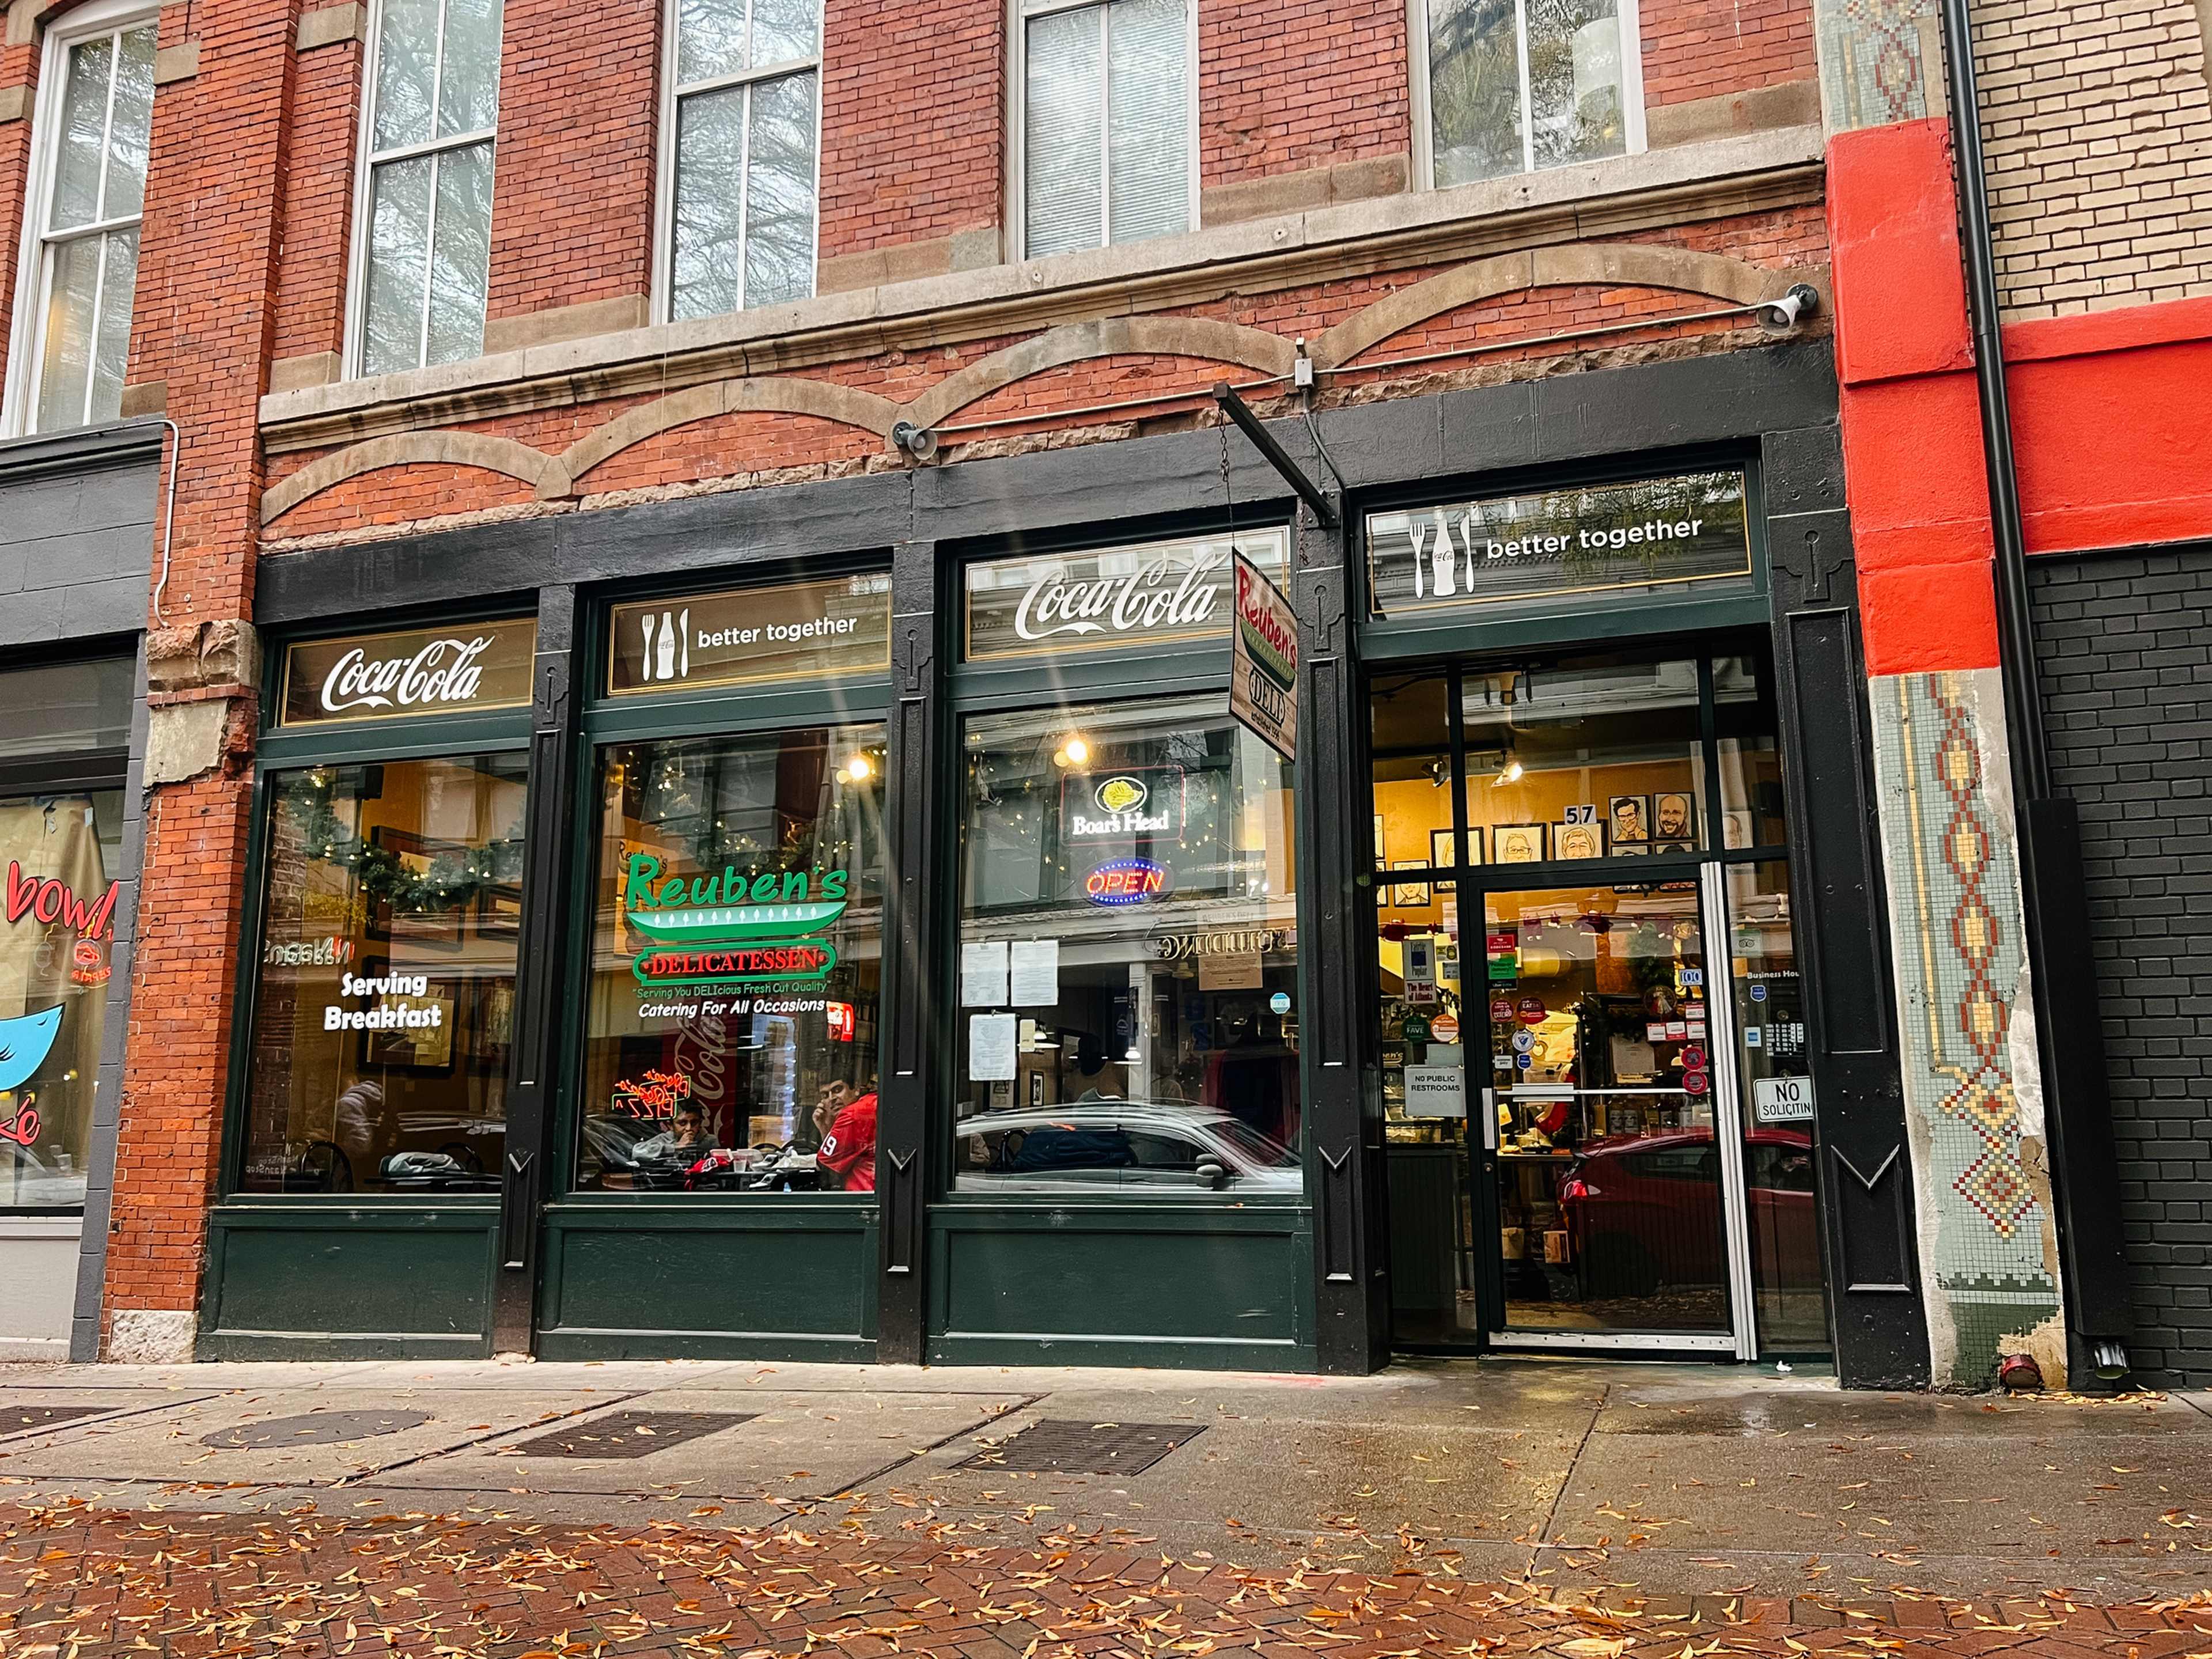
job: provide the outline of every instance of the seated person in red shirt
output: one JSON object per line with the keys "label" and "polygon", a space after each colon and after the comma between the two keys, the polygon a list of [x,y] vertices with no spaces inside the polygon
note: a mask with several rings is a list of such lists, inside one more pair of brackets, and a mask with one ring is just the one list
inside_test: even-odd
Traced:
{"label": "seated person in red shirt", "polygon": [[817,1168],[838,1178],[842,1190],[872,1192],[875,1188],[878,1097],[872,1089],[854,1099],[848,1085],[831,1085],[830,1097],[838,1109],[816,1153]]}

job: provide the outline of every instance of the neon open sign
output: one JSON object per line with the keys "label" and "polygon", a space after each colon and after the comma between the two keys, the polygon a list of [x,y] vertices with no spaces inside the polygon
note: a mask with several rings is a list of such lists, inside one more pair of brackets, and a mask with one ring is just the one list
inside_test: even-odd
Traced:
{"label": "neon open sign", "polygon": [[1170,885],[1167,868],[1154,860],[1139,856],[1107,860],[1092,869],[1085,881],[1086,895],[1091,902],[1105,906],[1127,906],[1164,894]]}

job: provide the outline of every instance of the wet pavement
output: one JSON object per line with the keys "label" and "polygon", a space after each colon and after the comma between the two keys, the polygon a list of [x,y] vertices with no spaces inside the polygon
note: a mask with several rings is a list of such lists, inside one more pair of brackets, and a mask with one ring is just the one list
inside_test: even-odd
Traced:
{"label": "wet pavement", "polygon": [[[1367,1379],[1056,1369],[916,1369],[695,1362],[536,1364],[523,1362],[0,1369],[0,1517],[19,1542],[58,1528],[107,1540],[81,1561],[85,1586],[130,1578],[139,1547],[174,1578],[178,1537],[202,1540],[213,1573],[239,1540],[289,1533],[295,1573],[321,1555],[414,1560],[440,1578],[558,1537],[574,1572],[639,1572],[641,1540],[717,1578],[741,1554],[756,1589],[783,1555],[844,1564],[851,1598],[956,1568],[987,1608],[995,1571],[1160,1589],[1162,1563],[1231,1577],[1176,1603],[1245,1618],[1237,1586],[1267,1583],[1268,1607],[1321,1607],[1334,1593],[1384,1652],[1485,1651],[1480,1644],[1391,1648],[1379,1587],[1423,1585],[1470,1629],[1606,1643],[1673,1620],[1689,1646],[1757,1625],[1761,1652],[1857,1620],[1899,1631],[1933,1618],[1947,1653],[1990,1651],[1989,1632],[2148,1658],[2210,1651],[2212,1591],[2212,1400],[2154,1395],[2104,1401],[1846,1394],[1826,1378],[1728,1367],[1507,1359],[1403,1364]],[[0,1653],[21,1653],[22,1612],[0,1550]],[[672,1635],[671,1651],[785,1652],[771,1619],[756,1650]],[[1151,1650],[1104,1614],[1085,1653]],[[1337,1630],[1328,1651],[1363,1651],[1345,1626],[1297,1613],[1295,1631]],[[1179,1651],[1270,1651],[1212,1631]],[[2112,1610],[2086,1636],[2073,1625],[2082,1608]],[[278,1574],[269,1606],[307,1593]],[[923,1608],[906,1649],[943,1622]],[[450,1642],[445,1651],[532,1651]]]}

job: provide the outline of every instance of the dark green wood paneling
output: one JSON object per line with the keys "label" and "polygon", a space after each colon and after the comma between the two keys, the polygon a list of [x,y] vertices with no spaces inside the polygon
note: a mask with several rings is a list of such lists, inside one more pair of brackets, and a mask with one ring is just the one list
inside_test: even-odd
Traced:
{"label": "dark green wood paneling", "polygon": [[1303,1370],[1313,1370],[1310,1213],[1304,1209],[1230,1210],[1000,1208],[942,1206],[931,1215],[933,1332],[928,1357],[943,1363],[1087,1363]]}
{"label": "dark green wood paneling", "polygon": [[207,1306],[198,1350],[204,1359],[469,1357],[489,1353],[489,1298],[497,1212],[494,1206],[427,1208],[398,1204],[351,1206],[243,1203],[217,1206],[211,1212]]}
{"label": "dark green wood paneling", "polygon": [[804,1204],[767,1198],[745,1205],[582,1204],[557,1207],[547,1216],[538,1353],[547,1359],[624,1357],[714,1357],[865,1360],[872,1358],[875,1334],[877,1231],[874,1209],[851,1203]]}

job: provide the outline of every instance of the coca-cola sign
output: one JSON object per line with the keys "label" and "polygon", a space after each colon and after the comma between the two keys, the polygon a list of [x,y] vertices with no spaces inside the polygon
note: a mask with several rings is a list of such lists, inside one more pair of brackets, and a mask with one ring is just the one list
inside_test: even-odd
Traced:
{"label": "coca-cola sign", "polygon": [[514,707],[528,703],[535,642],[535,620],[516,619],[448,628],[422,629],[372,635],[295,643],[287,650],[278,724],[286,726]]}
{"label": "coca-cola sign", "polygon": [[1285,562],[1285,537],[1280,530],[1245,534],[1109,548],[1054,556],[1016,557],[973,564],[967,568],[967,658],[971,660],[1114,648],[1146,648],[1179,641],[1227,638],[1233,610],[1231,554],[1240,553],[1261,568],[1280,575]]}

